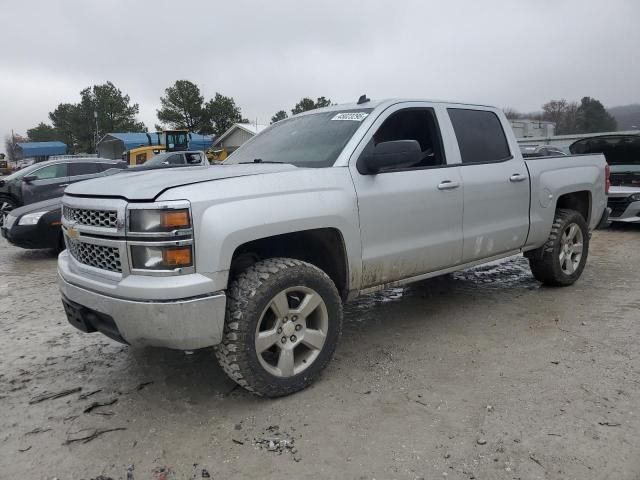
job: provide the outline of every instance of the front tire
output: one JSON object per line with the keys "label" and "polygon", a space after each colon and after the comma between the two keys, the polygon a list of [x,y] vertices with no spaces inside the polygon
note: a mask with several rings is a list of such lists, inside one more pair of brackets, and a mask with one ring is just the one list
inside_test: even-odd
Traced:
{"label": "front tire", "polygon": [[260,396],[275,397],[287,395],[303,389],[316,379],[332,359],[342,329],[342,303],[334,283],[323,271],[306,262],[287,258],[272,258],[255,263],[237,276],[228,290],[226,320],[222,343],[215,347],[216,356],[220,365],[230,378],[246,389]]}
{"label": "front tire", "polygon": [[14,209],[20,205],[13,198],[4,196],[0,196],[0,228],[4,223],[4,216]]}
{"label": "front tire", "polygon": [[525,254],[529,261],[531,270],[535,278],[546,285],[553,286],[567,286],[573,284],[581,275],[587,260],[589,245],[589,234],[587,225],[581,214],[576,211],[568,209],[557,209],[548,241],[541,247]]}

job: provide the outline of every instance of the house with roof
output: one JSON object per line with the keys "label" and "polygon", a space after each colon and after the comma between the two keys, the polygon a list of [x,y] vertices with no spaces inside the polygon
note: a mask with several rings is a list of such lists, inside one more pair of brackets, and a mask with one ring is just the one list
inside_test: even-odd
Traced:
{"label": "house with roof", "polygon": [[212,149],[215,151],[220,151],[225,152],[225,155],[219,156],[221,160],[241,146],[241,145],[266,128],[267,128],[267,125],[246,123],[236,123],[214,141]]}

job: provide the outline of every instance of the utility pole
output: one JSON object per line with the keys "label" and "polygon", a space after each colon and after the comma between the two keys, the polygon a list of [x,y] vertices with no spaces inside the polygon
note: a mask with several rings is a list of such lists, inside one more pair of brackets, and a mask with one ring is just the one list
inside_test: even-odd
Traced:
{"label": "utility pole", "polygon": [[15,157],[15,140],[14,131],[12,128],[11,133],[11,159],[14,163],[14,166],[18,167],[17,166],[17,161]]}
{"label": "utility pole", "polygon": [[95,152],[97,153],[97,147],[99,131],[98,126],[98,115],[97,111],[94,110],[94,115],[96,126],[95,134],[94,147]]}

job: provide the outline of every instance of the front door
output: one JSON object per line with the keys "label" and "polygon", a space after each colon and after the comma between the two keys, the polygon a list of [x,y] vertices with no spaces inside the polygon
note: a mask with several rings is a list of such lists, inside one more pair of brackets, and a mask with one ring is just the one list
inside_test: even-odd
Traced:
{"label": "front door", "polygon": [[487,258],[518,250],[525,244],[529,226],[529,202],[530,188],[527,168],[519,152],[512,155],[504,130],[499,117],[493,111],[465,108],[447,108],[456,137],[462,162],[461,174],[464,185],[464,209],[463,226],[464,236],[463,259],[464,263]]}
{"label": "front door", "polygon": [[[420,102],[412,102],[410,108],[406,105],[391,107],[376,120],[356,151],[349,165],[357,193],[362,246],[363,267],[362,288],[384,284],[452,266],[460,261],[463,237],[462,232],[463,194],[460,166],[447,162],[434,108]],[[414,165],[400,169],[392,169],[371,174],[363,174],[357,168],[356,159],[379,143],[393,140],[417,140],[424,156]]]}
{"label": "front door", "polygon": [[27,177],[37,177],[29,181],[23,181],[22,188],[23,204],[29,204],[52,198],[61,197],[66,187],[69,183],[68,170],[68,163],[61,163],[47,165],[30,173]]}

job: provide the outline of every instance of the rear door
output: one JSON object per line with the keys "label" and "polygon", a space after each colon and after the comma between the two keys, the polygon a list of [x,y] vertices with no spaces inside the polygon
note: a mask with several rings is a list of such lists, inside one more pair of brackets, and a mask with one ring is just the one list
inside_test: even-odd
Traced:
{"label": "rear door", "polygon": [[499,116],[493,111],[473,107],[451,108],[447,109],[456,138],[462,162],[461,174],[464,185],[464,211],[462,228],[464,233],[463,256],[464,263],[491,257],[520,249],[525,243],[529,227],[529,210],[530,186],[527,169],[516,145],[510,145]]}
{"label": "rear door", "polygon": [[[391,106],[377,118],[355,151],[349,166],[357,194],[362,245],[363,267],[362,289],[442,269],[459,263],[462,250],[462,223],[463,191],[457,155],[449,155],[442,138],[450,135],[441,135],[436,108],[426,102],[412,102]],[[358,158],[379,143],[393,140],[417,140],[423,153],[422,160],[411,167],[381,171],[375,174],[366,174],[359,171],[356,164]]]}
{"label": "rear door", "polygon": [[96,162],[73,162],[69,164],[69,183],[72,183],[93,178],[94,178],[103,171],[103,164]]}
{"label": "rear door", "polygon": [[62,196],[64,190],[69,183],[68,170],[68,163],[60,163],[47,165],[32,172],[29,176],[34,176],[38,178],[29,182],[23,181],[22,188],[22,194],[24,205],[48,199]]}

